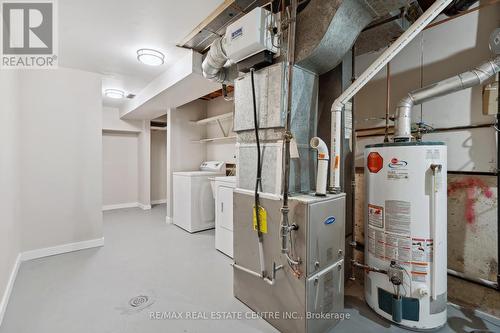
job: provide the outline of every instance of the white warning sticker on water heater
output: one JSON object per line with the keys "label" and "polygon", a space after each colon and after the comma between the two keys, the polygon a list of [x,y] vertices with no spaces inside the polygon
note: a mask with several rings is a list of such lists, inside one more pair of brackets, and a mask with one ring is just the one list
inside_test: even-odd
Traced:
{"label": "white warning sticker on water heater", "polygon": [[398,234],[410,236],[411,212],[411,203],[406,201],[394,200],[385,200],[385,213],[386,231]]}
{"label": "white warning sticker on water heater", "polygon": [[376,257],[380,259],[385,259],[385,234],[383,230],[379,230],[375,228],[371,227],[369,227],[368,232],[368,250]]}
{"label": "white warning sticker on water heater", "polygon": [[433,239],[417,238],[412,238],[412,267],[411,274],[413,282],[426,282],[429,274],[429,266],[432,261],[433,249]]}
{"label": "white warning sticker on water heater", "polygon": [[377,258],[383,260],[395,260],[404,265],[409,265],[411,262],[411,246],[412,242],[410,237],[386,232],[370,226],[368,228],[368,251],[373,254]]}
{"label": "white warning sticker on water heater", "polygon": [[383,228],[384,226],[384,208],[380,206],[369,204],[368,205],[368,221],[369,225],[379,228]]}
{"label": "white warning sticker on water heater", "polygon": [[391,260],[395,260],[402,264],[409,264],[411,261],[411,238],[408,236],[403,236],[386,232],[385,235],[386,259]]}
{"label": "white warning sticker on water heater", "polygon": [[432,262],[433,248],[433,239],[412,238],[412,261],[418,263],[428,263]]}

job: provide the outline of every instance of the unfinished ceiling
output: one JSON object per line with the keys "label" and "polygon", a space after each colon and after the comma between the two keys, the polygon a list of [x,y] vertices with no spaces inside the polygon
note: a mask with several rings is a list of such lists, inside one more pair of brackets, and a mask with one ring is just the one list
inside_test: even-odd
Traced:
{"label": "unfinished ceiling", "polygon": [[253,9],[268,4],[270,0],[226,0],[223,4],[218,7],[213,13],[204,20],[188,35],[177,45],[183,47],[193,49],[201,53],[205,52],[213,41],[224,34],[227,26],[234,22]]}
{"label": "unfinished ceiling", "polygon": [[[356,54],[360,55],[368,52],[378,50],[385,47],[402,34],[423,12],[419,2],[412,0],[364,0],[359,2],[359,4],[368,8],[373,21],[361,32],[356,42]],[[217,38],[224,35],[227,26],[234,22],[246,13],[259,6],[269,5],[270,0],[227,0],[206,18],[177,45],[195,50],[201,53],[205,53],[208,49],[211,43]],[[307,12],[312,10],[307,8],[319,1],[306,0],[301,2],[301,9],[306,9],[304,14],[308,15]],[[327,6],[338,8],[343,1],[337,0],[328,1]],[[428,0],[431,4],[434,0]],[[299,14],[299,24],[301,19]]]}

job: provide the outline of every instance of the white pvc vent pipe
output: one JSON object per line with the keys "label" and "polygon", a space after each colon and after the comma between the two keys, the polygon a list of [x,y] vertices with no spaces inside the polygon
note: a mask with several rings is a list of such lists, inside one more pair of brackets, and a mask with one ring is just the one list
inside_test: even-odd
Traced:
{"label": "white pvc vent pipe", "polygon": [[[341,140],[335,140],[334,135],[335,122],[333,120],[335,116],[334,112],[342,112],[346,103],[382,69],[436,17],[453,1],[451,0],[437,0],[395,41],[360,75],[358,79],[353,82],[334,102],[331,109],[332,115],[332,127],[331,150],[334,155],[330,163],[330,185],[334,191],[340,191],[340,163],[336,164],[336,160],[340,158],[340,154]],[[353,128],[353,135],[355,135],[355,128]]]}
{"label": "white pvc vent pipe", "polygon": [[326,143],[318,137],[313,137],[310,142],[310,146],[318,151],[318,166],[316,182],[316,196],[325,196],[326,194],[327,187],[329,156],[328,149]]}

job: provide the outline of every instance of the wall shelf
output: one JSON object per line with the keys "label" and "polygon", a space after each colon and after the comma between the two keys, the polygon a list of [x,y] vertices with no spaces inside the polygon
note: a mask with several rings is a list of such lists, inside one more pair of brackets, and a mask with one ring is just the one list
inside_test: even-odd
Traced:
{"label": "wall shelf", "polygon": [[222,120],[224,120],[229,119],[233,117],[233,113],[231,112],[229,113],[227,113],[219,115],[212,117],[207,118],[195,121],[192,121],[190,122],[196,125],[206,125],[212,123],[216,123]]}
{"label": "wall shelf", "polygon": [[231,122],[231,127],[229,130],[225,130],[223,125],[222,125],[221,121],[233,118],[233,114],[232,112],[226,113],[212,117],[207,118],[196,121],[191,121],[191,123],[199,126],[206,125],[213,123],[217,124],[223,136],[218,138],[209,138],[197,141],[196,142],[202,143],[216,141],[232,139],[236,138],[236,136],[231,136],[229,135],[232,131],[233,126]]}
{"label": "wall shelf", "polygon": [[140,130],[124,129],[123,129],[103,128],[102,127],[102,132],[106,134],[114,134],[112,133],[121,134],[138,134],[142,132]]}
{"label": "wall shelf", "polygon": [[217,141],[230,140],[235,140],[236,138],[236,136],[226,136],[224,137],[210,138],[198,140],[194,140],[191,142],[196,143],[208,143]]}

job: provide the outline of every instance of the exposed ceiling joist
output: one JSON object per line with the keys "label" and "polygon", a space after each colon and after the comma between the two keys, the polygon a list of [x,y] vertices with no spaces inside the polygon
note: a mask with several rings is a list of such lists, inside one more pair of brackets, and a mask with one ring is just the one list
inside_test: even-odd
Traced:
{"label": "exposed ceiling joist", "polygon": [[235,0],[226,0],[218,7],[189,33],[182,41],[178,43],[179,48],[180,47],[185,47],[185,45],[197,35],[203,31],[214,19],[222,13],[230,6],[234,3]]}

